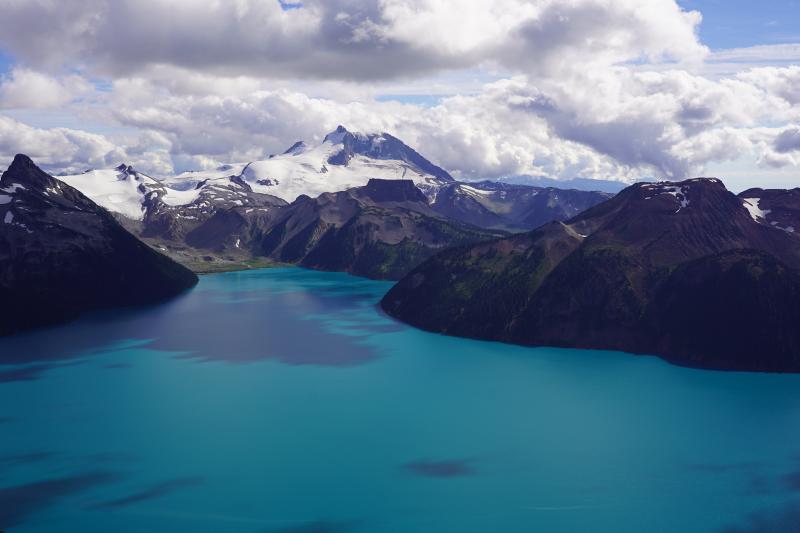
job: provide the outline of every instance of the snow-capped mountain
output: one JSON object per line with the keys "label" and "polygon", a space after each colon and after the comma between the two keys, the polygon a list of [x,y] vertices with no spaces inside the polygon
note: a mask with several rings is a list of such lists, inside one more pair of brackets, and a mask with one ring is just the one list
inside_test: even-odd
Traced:
{"label": "snow-capped mountain", "polygon": [[205,180],[229,179],[238,175],[253,191],[278,197],[290,203],[302,195],[314,197],[326,192],[336,192],[366,185],[370,178],[383,179],[409,179],[430,198],[434,198],[437,192],[442,186],[454,181],[446,171],[433,164],[397,138],[385,133],[366,134],[350,132],[340,125],[336,130],[326,135],[321,143],[312,145],[300,140],[283,153],[264,160],[223,166],[213,171],[187,172],[165,181],[173,187],[190,187]]}
{"label": "snow-capped mountain", "polygon": [[93,201],[110,211],[124,216],[133,220],[143,220],[146,210],[146,201],[149,195],[154,192],[164,194],[166,188],[156,179],[138,172],[128,165],[123,164],[111,169],[88,170],[80,174],[59,176],[58,179],[79,190]]}
{"label": "snow-capped mountain", "polygon": [[[435,212],[435,219],[443,218],[454,227],[465,224],[478,228],[506,231],[525,231],[551,220],[564,220],[609,197],[601,193],[483,182],[466,184],[455,181],[446,171],[432,163],[398,139],[386,133],[353,133],[340,126],[317,143],[298,141],[283,153],[263,160],[223,165],[213,170],[193,171],[159,179],[140,173],[127,164],[106,170],[93,170],[61,179],[116,215],[127,228],[158,249],[188,262],[207,261],[209,250],[217,257],[276,256],[259,244],[264,235],[279,235],[272,229],[291,213],[302,211],[309,200],[330,201],[332,194],[363,188],[372,180],[389,188],[394,182],[403,181],[402,187],[412,187],[426,207],[425,216]],[[293,221],[306,220],[294,216]]]}
{"label": "snow-capped mountain", "polygon": [[278,198],[254,192],[250,186],[235,172],[226,172],[225,166],[215,173],[200,173],[192,179],[175,177],[159,180],[137,171],[128,165],[123,164],[113,169],[91,170],[75,175],[59,176],[59,179],[79,190],[99,205],[120,216],[122,221],[134,221],[127,225],[144,237],[155,237],[179,240],[195,227],[209,218],[217,211],[237,207],[252,209],[264,209],[286,203]]}
{"label": "snow-capped mountain", "polygon": [[372,178],[410,180],[432,200],[441,187],[455,181],[447,172],[430,162],[398,139],[388,134],[369,134],[353,133],[340,126],[315,145],[299,141],[283,153],[264,160],[224,165],[212,170],[192,171],[160,179],[146,175],[125,164],[112,169],[90,170],[80,174],[59,176],[61,180],[78,189],[101,206],[130,220],[145,221],[153,213],[178,208],[189,211],[181,216],[192,217],[204,209],[251,205],[258,208],[262,202],[253,200],[252,195],[268,195],[290,202],[302,195],[314,197],[326,192],[336,192],[364,185]]}

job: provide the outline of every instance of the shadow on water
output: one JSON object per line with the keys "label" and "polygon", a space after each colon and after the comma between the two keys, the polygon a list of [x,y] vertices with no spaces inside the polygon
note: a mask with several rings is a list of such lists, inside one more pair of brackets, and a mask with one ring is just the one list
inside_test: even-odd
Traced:
{"label": "shadow on water", "polygon": [[792,500],[777,508],[766,509],[750,514],[743,520],[741,524],[725,527],[720,529],[720,533],[795,533],[800,530],[800,500]]}
{"label": "shadow on water", "polygon": [[164,497],[172,493],[181,489],[197,486],[203,484],[203,478],[191,477],[189,478],[179,478],[162,482],[146,488],[140,491],[118,498],[96,504],[90,507],[93,509],[111,509],[127,507],[139,503]]}
{"label": "shadow on water", "polygon": [[469,476],[476,473],[472,464],[473,460],[463,459],[457,460],[430,461],[426,460],[415,461],[404,465],[405,470],[414,475],[433,478],[449,478]]}
{"label": "shadow on water", "polygon": [[70,497],[84,492],[101,485],[110,483],[118,479],[114,473],[101,472],[89,472],[67,477],[56,478],[4,488],[0,488],[0,529],[16,527],[25,521],[30,515],[37,513]]}
{"label": "shadow on water", "polygon": [[38,466],[42,472],[62,472],[66,469],[73,471],[67,475],[63,474],[0,488],[0,529],[16,527],[52,507],[80,496],[82,500],[95,499],[85,508],[98,511],[111,511],[170,496],[175,492],[201,485],[205,481],[200,477],[179,477],[162,481],[118,497],[99,501],[90,492],[100,488],[104,497],[117,491],[113,486],[124,481],[138,468],[132,468],[138,458],[132,454],[111,452],[77,456],[50,451],[36,450],[0,455],[0,474],[4,477],[13,469],[27,469]]}
{"label": "shadow on water", "polygon": [[[348,275],[348,285],[338,285],[336,276],[299,269],[280,272],[280,279],[270,275],[276,270],[239,272],[204,277],[196,289],[160,305],[140,308],[105,311],[87,316],[73,323],[24,333],[0,340],[0,383],[38,379],[46,372],[63,365],[65,361],[77,361],[97,354],[139,348],[173,352],[182,359],[203,362],[243,363],[272,360],[291,365],[354,366],[372,361],[378,354],[362,341],[371,334],[397,330],[390,320],[359,319],[359,314],[375,305],[389,285],[366,280],[354,283]],[[326,320],[310,319],[326,316]]]}
{"label": "shadow on water", "polygon": [[354,531],[359,528],[359,523],[354,521],[314,521],[296,525],[266,530],[262,533],[348,533]]}

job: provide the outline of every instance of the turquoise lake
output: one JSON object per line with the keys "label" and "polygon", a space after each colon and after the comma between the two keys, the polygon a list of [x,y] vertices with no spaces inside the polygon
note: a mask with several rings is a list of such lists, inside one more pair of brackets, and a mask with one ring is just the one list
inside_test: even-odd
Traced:
{"label": "turquoise lake", "polygon": [[9,533],[74,532],[315,533],[662,532],[800,532],[800,376],[710,372],[676,367],[652,357],[607,352],[521,347],[453,338],[422,332],[392,321],[376,305],[391,284],[339,274],[288,268],[207,275],[193,291],[156,307],[100,313],[73,323],[0,340],[0,528]]}

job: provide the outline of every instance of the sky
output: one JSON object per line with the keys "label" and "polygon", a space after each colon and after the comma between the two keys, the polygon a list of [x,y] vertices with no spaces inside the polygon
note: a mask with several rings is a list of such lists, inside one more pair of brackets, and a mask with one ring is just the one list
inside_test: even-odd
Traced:
{"label": "sky", "polygon": [[470,0],[123,0],[0,0],[0,169],[17,153],[26,153],[53,173],[69,173],[127,163],[155,176],[261,159],[283,151],[297,140],[319,141],[340,123],[352,131],[392,133],[462,180],[548,178],[552,179],[675,180],[698,176],[718,176],[732,189],[800,186],[800,0],[495,0],[487,3]]}

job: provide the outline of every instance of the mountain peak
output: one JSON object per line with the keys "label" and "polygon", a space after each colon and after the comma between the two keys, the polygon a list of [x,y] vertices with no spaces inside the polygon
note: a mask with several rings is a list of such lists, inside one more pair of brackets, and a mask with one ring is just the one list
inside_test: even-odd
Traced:
{"label": "mountain peak", "polygon": [[289,148],[282,154],[286,155],[288,154],[295,155],[301,153],[308,147],[305,142],[301,140],[297,141]]}
{"label": "mountain peak", "polygon": [[8,186],[14,183],[33,186],[39,188],[49,187],[53,179],[38,167],[34,163],[31,158],[23,154],[17,154],[12,163],[0,178],[0,185],[4,186]]}
{"label": "mountain peak", "polygon": [[343,126],[339,124],[336,129],[325,136],[322,143],[329,142],[335,144],[340,144],[343,140],[346,135],[351,133]]}

